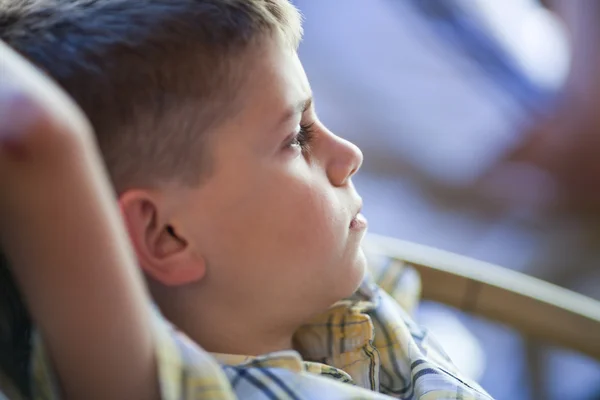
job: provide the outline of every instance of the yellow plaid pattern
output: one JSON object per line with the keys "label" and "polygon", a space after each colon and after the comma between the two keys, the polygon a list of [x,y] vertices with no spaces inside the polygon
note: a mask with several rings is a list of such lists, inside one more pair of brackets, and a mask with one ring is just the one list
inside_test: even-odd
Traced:
{"label": "yellow plaid pattern", "polygon": [[[207,399],[224,400],[247,399],[282,400],[293,399],[388,399],[392,398],[416,400],[487,400],[492,399],[478,385],[459,375],[446,355],[426,331],[418,327],[400,304],[409,309],[415,305],[419,289],[414,273],[398,262],[385,262],[374,269],[373,274],[394,297],[370,281],[366,281],[353,297],[337,303],[327,311],[299,329],[294,338],[298,351],[284,351],[256,357],[207,353],[168,323],[157,313],[155,324],[162,396],[166,400],[192,400]],[[34,399],[60,399],[60,394],[45,359],[42,347],[38,341],[34,355]]]}

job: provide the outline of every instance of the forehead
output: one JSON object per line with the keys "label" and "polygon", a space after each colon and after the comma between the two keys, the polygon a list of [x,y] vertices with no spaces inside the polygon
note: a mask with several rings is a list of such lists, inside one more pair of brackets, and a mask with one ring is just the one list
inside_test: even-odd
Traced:
{"label": "forehead", "polygon": [[250,51],[249,57],[253,66],[248,72],[247,78],[243,95],[249,100],[246,104],[251,103],[256,112],[262,111],[268,114],[280,114],[311,96],[311,90],[309,82],[303,67],[295,50],[275,40],[271,40],[259,47]]}
{"label": "forehead", "polygon": [[[265,146],[265,141],[272,141],[273,133],[285,134],[284,130],[292,131],[293,125],[286,128],[281,128],[281,121],[293,110],[298,108],[298,104],[309,98],[311,94],[310,86],[304,70],[295,50],[273,39],[266,41],[258,46],[248,49],[248,53],[243,55],[239,58],[235,67],[237,74],[242,74],[242,82],[235,95],[235,112],[231,114],[223,124],[219,126],[217,135],[212,135],[213,148],[217,153],[235,151],[230,147],[247,150],[254,148],[262,152]],[[299,122],[295,115],[295,125]],[[217,154],[215,158],[222,158]]]}

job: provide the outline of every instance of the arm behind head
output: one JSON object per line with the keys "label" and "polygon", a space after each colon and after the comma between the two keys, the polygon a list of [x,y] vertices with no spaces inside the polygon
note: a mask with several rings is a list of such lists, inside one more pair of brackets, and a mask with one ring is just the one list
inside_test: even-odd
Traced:
{"label": "arm behind head", "polygon": [[30,64],[0,41],[0,221],[0,242],[12,269],[2,268],[2,278],[7,290],[2,312],[7,324],[3,344],[23,346],[24,353],[18,351],[6,360],[9,372],[19,382],[23,358],[27,360],[27,346],[19,342],[29,330],[28,319],[12,281],[12,271],[36,326],[39,330],[59,379],[64,399],[147,399],[158,398],[157,372],[149,302],[122,224],[116,202],[86,120],[69,98]]}

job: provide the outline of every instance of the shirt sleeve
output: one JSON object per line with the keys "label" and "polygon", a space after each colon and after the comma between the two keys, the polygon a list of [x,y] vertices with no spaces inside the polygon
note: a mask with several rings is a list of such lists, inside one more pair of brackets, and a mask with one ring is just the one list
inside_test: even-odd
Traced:
{"label": "shirt sleeve", "polygon": [[[232,400],[236,399],[229,382],[221,367],[210,355],[173,328],[159,313],[155,312],[153,316],[153,326],[161,399],[166,400],[192,400],[201,399]],[[31,369],[33,400],[58,400],[62,398],[61,391],[51,363],[47,355],[45,347],[39,335],[35,333],[33,341]]]}

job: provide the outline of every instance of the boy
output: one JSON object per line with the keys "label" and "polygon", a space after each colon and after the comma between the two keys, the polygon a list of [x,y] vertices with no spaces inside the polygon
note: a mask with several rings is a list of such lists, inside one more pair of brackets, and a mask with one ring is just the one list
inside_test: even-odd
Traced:
{"label": "boy", "polygon": [[[295,51],[301,35],[300,18],[294,7],[285,0],[3,0],[0,18],[0,37],[52,77],[75,99],[91,121],[118,198],[121,212],[154,301],[168,320],[222,363],[237,392],[243,371],[267,371],[269,367],[285,368],[304,377],[305,371],[402,398],[489,398],[479,388],[453,376],[451,364],[390,298],[368,282],[361,286],[366,262],[359,244],[367,226],[351,178],[363,162],[359,149],[328,131],[316,116],[308,82]],[[271,377],[268,382],[280,392],[261,392],[267,398],[296,398],[316,381],[287,378],[296,385],[283,386]],[[264,376],[255,386],[265,386]]]}

